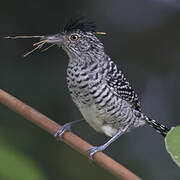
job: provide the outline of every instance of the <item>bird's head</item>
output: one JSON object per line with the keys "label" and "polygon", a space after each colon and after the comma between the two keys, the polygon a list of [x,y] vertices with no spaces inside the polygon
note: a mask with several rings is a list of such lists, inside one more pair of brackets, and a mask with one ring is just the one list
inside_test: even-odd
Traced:
{"label": "bird's head", "polygon": [[70,58],[70,59],[79,58],[86,58],[94,56],[102,55],[104,53],[104,49],[103,45],[100,41],[96,36],[99,32],[96,31],[96,27],[93,21],[83,16],[84,17],[75,17],[73,18],[64,26],[63,31],[57,34],[48,36],[44,36],[42,40],[46,40],[46,42],[51,44],[55,44],[64,49]]}

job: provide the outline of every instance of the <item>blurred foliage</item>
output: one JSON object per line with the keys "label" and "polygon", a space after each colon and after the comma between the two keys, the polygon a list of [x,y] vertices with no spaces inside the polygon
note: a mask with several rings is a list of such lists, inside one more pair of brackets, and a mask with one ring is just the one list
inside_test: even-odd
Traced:
{"label": "blurred foliage", "polygon": [[3,180],[46,180],[46,179],[43,173],[36,163],[35,161],[34,161],[25,154],[22,152],[21,152],[7,142],[1,137],[0,140],[0,179]]}
{"label": "blurred foliage", "polygon": [[178,127],[173,127],[168,134],[165,140],[166,144],[166,148],[167,150],[170,154],[175,163],[180,167],[180,126],[176,126]]}

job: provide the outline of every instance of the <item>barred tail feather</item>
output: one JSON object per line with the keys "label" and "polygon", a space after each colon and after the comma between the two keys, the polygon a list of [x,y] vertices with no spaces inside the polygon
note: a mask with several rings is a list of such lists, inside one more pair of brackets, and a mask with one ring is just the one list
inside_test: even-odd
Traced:
{"label": "barred tail feather", "polygon": [[166,137],[166,136],[170,129],[159,123],[154,120],[147,117],[146,116],[146,120],[149,125],[150,126],[157,130],[157,132],[158,132],[165,137]]}

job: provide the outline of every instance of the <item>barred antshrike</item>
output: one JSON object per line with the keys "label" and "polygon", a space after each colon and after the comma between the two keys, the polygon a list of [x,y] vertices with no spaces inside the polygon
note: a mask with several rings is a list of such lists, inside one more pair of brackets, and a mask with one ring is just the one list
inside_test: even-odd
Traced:
{"label": "barred antshrike", "polygon": [[[89,124],[92,127],[99,132],[104,133],[108,136],[113,137],[103,145],[99,146],[95,146],[89,149],[90,154],[90,158],[92,158],[95,152],[102,151],[118,138],[124,133],[134,128],[145,125],[149,125],[154,128],[165,137],[169,129],[146,116],[145,114],[141,112],[140,105],[137,95],[132,88],[130,84],[126,79],[123,74],[118,68],[112,59],[105,53],[103,44],[100,41],[96,36],[98,33],[96,27],[92,21],[84,17],[74,17],[65,26],[63,32],[50,36],[46,36],[41,40],[46,40],[47,43],[56,44],[64,49],[69,57],[69,62],[67,70],[67,83],[72,98],[82,114],[84,118]],[[80,120],[65,124],[62,128],[59,129],[55,136],[61,137],[66,130],[70,128],[73,123],[80,122]]]}

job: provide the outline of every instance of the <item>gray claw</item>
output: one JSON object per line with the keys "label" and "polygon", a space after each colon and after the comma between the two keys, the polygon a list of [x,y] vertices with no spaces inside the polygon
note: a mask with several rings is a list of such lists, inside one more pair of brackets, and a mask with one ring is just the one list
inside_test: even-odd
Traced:
{"label": "gray claw", "polygon": [[100,152],[104,150],[105,149],[103,145],[101,146],[94,146],[90,147],[87,151],[89,152],[89,159],[92,160],[93,160],[93,156],[96,152]]}
{"label": "gray claw", "polygon": [[59,127],[59,130],[54,134],[54,138],[55,137],[59,139],[60,138],[61,139],[63,135],[66,131],[70,130],[71,124],[69,123],[64,124],[60,129]]}

